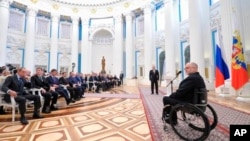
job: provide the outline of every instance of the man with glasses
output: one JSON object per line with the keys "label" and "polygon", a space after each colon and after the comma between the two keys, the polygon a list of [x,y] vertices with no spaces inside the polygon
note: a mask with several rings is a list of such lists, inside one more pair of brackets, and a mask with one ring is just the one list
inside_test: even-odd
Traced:
{"label": "man with glasses", "polygon": [[[168,115],[170,113],[171,109],[171,107],[179,103],[184,103],[182,102],[191,103],[194,97],[195,89],[206,88],[205,83],[202,77],[199,73],[198,70],[198,66],[196,63],[192,62],[185,64],[185,71],[188,76],[181,82],[178,89],[169,96],[164,96],[163,98],[164,110],[163,108],[164,115]],[[173,118],[175,120],[177,119],[177,115],[174,115]],[[169,122],[168,120],[165,122]]]}

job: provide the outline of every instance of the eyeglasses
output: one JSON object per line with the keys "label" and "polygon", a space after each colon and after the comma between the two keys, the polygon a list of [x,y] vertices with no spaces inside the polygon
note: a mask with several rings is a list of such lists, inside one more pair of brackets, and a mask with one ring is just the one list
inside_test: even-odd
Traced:
{"label": "eyeglasses", "polygon": [[193,67],[185,67],[184,69],[195,68]]}

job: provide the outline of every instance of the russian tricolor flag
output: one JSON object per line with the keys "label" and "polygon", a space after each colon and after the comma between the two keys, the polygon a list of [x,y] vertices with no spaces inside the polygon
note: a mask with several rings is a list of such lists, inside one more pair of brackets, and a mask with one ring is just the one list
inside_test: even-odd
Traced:
{"label": "russian tricolor flag", "polygon": [[216,44],[216,86],[215,84],[216,88],[224,84],[224,81],[230,77],[229,74],[229,70],[227,64],[226,64],[224,55],[223,51],[218,44],[217,46]]}

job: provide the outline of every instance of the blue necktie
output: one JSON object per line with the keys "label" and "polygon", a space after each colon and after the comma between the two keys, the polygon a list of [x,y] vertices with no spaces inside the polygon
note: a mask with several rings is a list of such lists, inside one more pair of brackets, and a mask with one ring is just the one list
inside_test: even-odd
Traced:
{"label": "blue necktie", "polygon": [[23,82],[22,82],[21,78],[18,79],[19,85],[19,87],[21,87]]}

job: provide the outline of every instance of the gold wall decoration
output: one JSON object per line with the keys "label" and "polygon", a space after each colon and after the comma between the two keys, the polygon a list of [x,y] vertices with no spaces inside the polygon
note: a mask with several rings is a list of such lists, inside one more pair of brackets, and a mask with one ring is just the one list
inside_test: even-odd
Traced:
{"label": "gold wall decoration", "polygon": [[97,10],[95,9],[91,9],[91,13],[94,14],[95,14]]}
{"label": "gold wall decoration", "polygon": [[39,0],[29,0],[33,3],[36,4],[38,1]]}
{"label": "gold wall decoration", "polygon": [[78,13],[80,11],[76,8],[72,8],[72,10],[74,13]]}
{"label": "gold wall decoration", "polygon": [[52,7],[56,10],[60,9],[59,8],[59,5],[55,4],[53,4]]}
{"label": "gold wall decoration", "polygon": [[107,11],[110,12],[114,11],[113,10],[113,8],[111,7],[107,7]]}
{"label": "gold wall decoration", "polygon": [[127,8],[131,5],[129,4],[131,3],[127,2],[125,4],[124,2],[124,7]]}

